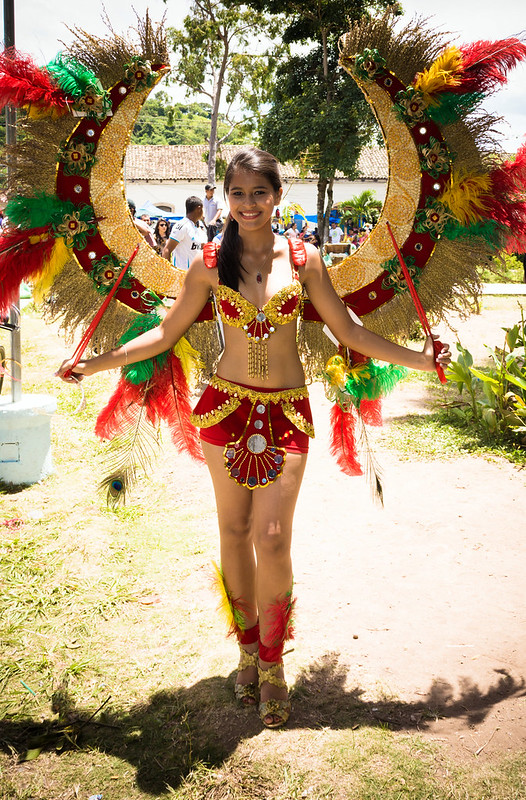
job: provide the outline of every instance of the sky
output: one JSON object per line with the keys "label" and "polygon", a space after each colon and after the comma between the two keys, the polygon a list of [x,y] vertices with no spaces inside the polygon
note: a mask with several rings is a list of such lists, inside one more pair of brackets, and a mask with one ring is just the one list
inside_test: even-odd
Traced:
{"label": "sky", "polygon": [[[88,3],[74,3],[69,0],[15,0],[15,43],[18,49],[32,55],[37,64],[43,65],[52,59],[73,37],[65,25],[74,25],[94,34],[104,35],[106,31],[102,17],[105,8],[116,32],[123,33],[133,26],[136,18],[133,8],[142,16],[147,8],[153,21],[160,21],[165,13],[167,25],[177,27],[190,6],[190,0],[137,0],[129,5],[121,0],[92,0]],[[449,34],[450,41],[462,44],[481,39],[492,40],[522,34],[526,42],[526,15],[524,11],[524,0],[503,0],[490,4],[479,0],[408,0],[401,0],[407,19],[416,15],[431,18],[432,27]],[[507,86],[485,100],[483,107],[506,120],[497,127],[502,135],[501,142],[503,149],[513,152],[523,142],[526,131],[526,64],[522,64],[510,72]],[[3,12],[2,8],[2,32],[3,36]],[[172,72],[177,66],[172,63]],[[72,8],[75,15],[70,16]]]}

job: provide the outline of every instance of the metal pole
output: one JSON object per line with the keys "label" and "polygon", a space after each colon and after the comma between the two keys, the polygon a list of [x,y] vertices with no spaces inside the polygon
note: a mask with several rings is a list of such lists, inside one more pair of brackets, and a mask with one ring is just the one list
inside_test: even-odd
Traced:
{"label": "metal pole", "polygon": [[[9,322],[12,327],[11,332],[11,373],[13,378],[11,382],[11,398],[13,403],[20,401],[22,396],[21,373],[21,357],[20,306],[20,298],[18,298],[10,309]],[[5,48],[15,48],[14,0],[3,0],[4,22],[4,40]],[[6,143],[8,147],[16,143],[16,110],[8,106],[6,110]],[[10,190],[13,174],[13,168],[10,155],[7,162],[7,185]]]}

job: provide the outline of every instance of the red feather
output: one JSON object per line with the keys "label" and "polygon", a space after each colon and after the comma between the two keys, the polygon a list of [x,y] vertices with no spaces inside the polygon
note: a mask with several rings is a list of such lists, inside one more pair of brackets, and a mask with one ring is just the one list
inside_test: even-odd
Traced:
{"label": "red feather", "polygon": [[294,638],[294,631],[293,614],[296,600],[289,593],[282,599],[278,599],[267,607],[267,612],[268,626],[264,634],[265,641],[261,640],[260,645],[260,657],[269,662],[279,662],[282,656],[284,643]]}
{"label": "red feather", "polygon": [[95,432],[98,437],[105,440],[110,440],[125,433],[128,428],[137,423],[137,411],[141,406],[144,393],[144,384],[136,385],[129,383],[122,376],[106,406],[102,409],[97,418],[95,428]]}
{"label": "red feather", "polygon": [[459,93],[481,92],[486,94],[496,90],[507,81],[507,72],[519,62],[526,59],[526,46],[515,37],[507,39],[495,41],[478,41],[462,47],[463,67],[459,86],[453,87],[448,87],[448,91]]}
{"label": "red feather", "polygon": [[[36,229],[26,230],[4,228],[0,237],[0,313],[5,313],[16,299],[21,282],[35,278],[41,274],[43,267],[50,259],[56,240],[53,236],[46,237],[50,229],[46,227]],[[29,238],[43,235],[47,238],[32,244]]]}
{"label": "red feather", "polygon": [[330,415],[331,428],[330,447],[330,452],[336,459],[339,467],[346,474],[353,476],[364,474],[357,458],[356,444],[354,431],[356,422],[353,409],[348,412],[343,412],[338,404],[333,404]]}
{"label": "red feather", "polygon": [[66,96],[62,90],[54,84],[50,75],[46,70],[38,67],[29,56],[25,56],[12,49],[0,53],[0,109],[7,105],[18,107],[35,105],[43,109],[52,108],[57,112],[63,114],[68,112]]}
{"label": "red feather", "polygon": [[382,410],[382,404],[381,397],[373,400],[366,399],[362,399],[360,403],[360,411],[364,423],[371,426],[380,427],[383,425]]}
{"label": "red feather", "polygon": [[[144,406],[147,418],[155,428],[161,420],[166,422],[170,429],[172,441],[180,452],[185,451],[195,459],[202,462],[204,459],[200,445],[198,429],[190,423],[189,417],[191,412],[189,388],[179,358],[172,352],[163,368],[155,373],[152,380],[138,385],[131,384],[122,376],[108,403],[98,416],[95,428],[96,435],[103,439],[111,439],[122,434],[137,421],[137,412]],[[145,391],[147,395],[144,402]]]}
{"label": "red feather", "polygon": [[505,226],[509,232],[507,239],[506,249],[510,252],[526,252],[526,143],[518,151],[514,160],[506,161],[490,173],[492,185],[492,191],[485,199],[488,216]]}
{"label": "red feather", "polygon": [[169,425],[172,441],[180,452],[186,452],[196,460],[202,462],[204,461],[198,430],[190,421],[191,408],[189,387],[179,358],[171,351],[166,365],[157,377],[151,391],[152,395],[148,399],[148,406],[153,406],[160,419],[164,420]]}

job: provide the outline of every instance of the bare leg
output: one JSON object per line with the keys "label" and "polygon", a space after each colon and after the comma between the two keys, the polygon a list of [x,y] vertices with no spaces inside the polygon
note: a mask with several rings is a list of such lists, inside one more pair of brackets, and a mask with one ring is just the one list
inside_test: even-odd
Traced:
{"label": "bare leg", "polygon": [[221,563],[227,586],[233,597],[242,598],[248,609],[246,627],[251,628],[257,621],[256,580],[256,566],[252,533],[252,492],[246,488],[238,485],[228,474],[224,466],[223,448],[202,441],[203,452],[213,481],[215,494],[220,534],[220,543]]}
{"label": "bare leg", "polygon": [[[237,484],[228,474],[225,468],[223,453],[223,448],[202,441],[203,452],[213,481],[219,523],[221,566],[227,587],[233,597],[242,601],[247,610],[245,622],[247,628],[252,628],[258,621],[256,590],[256,565],[252,532],[252,491]],[[255,666],[250,666],[238,672],[236,683],[244,685],[249,684],[257,684],[257,670]],[[258,641],[242,646],[249,655],[258,651]],[[252,704],[245,699],[246,704]]]}
{"label": "bare leg", "polygon": [[[220,533],[221,563],[227,586],[233,597],[242,598],[248,609],[246,624],[248,628],[256,624],[259,610],[260,638],[264,642],[269,626],[268,608],[279,599],[283,599],[292,588],[291,542],[293,515],[308,455],[288,453],[283,474],[270,486],[253,490],[240,486],[228,475],[224,465],[223,448],[202,442],[203,450],[214,484]],[[265,682],[261,690],[261,699],[287,699],[287,690]],[[255,681],[254,668],[249,668],[238,674],[238,682],[245,683]],[[250,653],[255,652],[257,645],[248,645],[244,648]],[[271,665],[267,662],[260,662],[263,669]]]}
{"label": "bare leg", "polygon": [[[278,599],[283,600],[292,587],[291,538],[294,511],[306,463],[307,454],[288,453],[284,470],[282,476],[268,487],[254,490],[253,513],[253,523],[254,541],[257,558],[256,588],[260,622],[260,639],[265,644],[271,644],[267,635],[270,623],[268,610]],[[287,690],[264,681],[261,686],[261,702],[271,699],[286,700]],[[273,715],[266,715],[265,719],[266,725],[277,721]],[[266,669],[271,666],[270,662],[260,660],[261,669]],[[283,677],[283,673],[280,669],[277,677]]]}

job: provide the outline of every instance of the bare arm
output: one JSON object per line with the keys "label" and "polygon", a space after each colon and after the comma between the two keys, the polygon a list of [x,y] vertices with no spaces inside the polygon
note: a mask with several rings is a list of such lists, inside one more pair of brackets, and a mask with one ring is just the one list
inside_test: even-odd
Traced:
{"label": "bare arm", "polygon": [[179,243],[176,239],[172,238],[168,238],[168,239],[163,249],[162,253],[162,257],[163,257],[169,260],[173,251]]}
{"label": "bare arm", "polygon": [[64,378],[64,374],[71,368],[71,359],[65,360],[56,374],[68,382],[78,381],[78,375],[87,376],[105,370],[122,367],[127,363],[133,363],[153,357],[173,347],[195,320],[207,301],[212,287],[211,273],[204,265],[201,253],[195,258],[186,274],[181,292],[169,310],[160,326],[144,333],[122,346],[85,361],[81,361],[74,367],[74,377]]}
{"label": "bare arm", "polygon": [[[346,308],[332,286],[327,270],[315,248],[308,246],[308,257],[304,272],[304,282],[310,299],[319,315],[327,325],[335,337],[342,345],[369,357],[423,371],[433,371],[435,367],[435,358],[433,346],[433,337],[428,337],[422,352],[415,351],[387,340],[353,321],[347,312]],[[444,368],[450,361],[449,347],[445,345],[437,360]]]}

